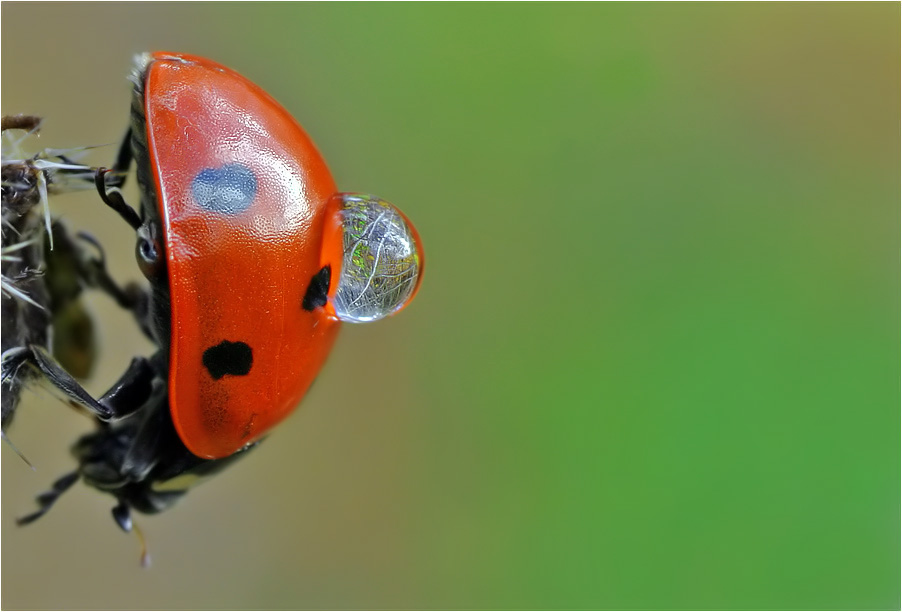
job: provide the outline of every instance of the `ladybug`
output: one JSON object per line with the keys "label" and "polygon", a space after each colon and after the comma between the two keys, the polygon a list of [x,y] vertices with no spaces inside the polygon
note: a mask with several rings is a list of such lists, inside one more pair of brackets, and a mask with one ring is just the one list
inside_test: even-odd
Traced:
{"label": "ladybug", "polygon": [[[151,287],[146,291],[124,291],[110,281],[101,285],[133,312],[144,332],[159,349],[151,357],[135,357],[121,378],[101,398],[94,398],[42,349],[30,346],[5,357],[32,364],[70,400],[86,408],[98,420],[97,430],[82,437],[72,448],[79,468],[59,480],[38,499],[41,509],[19,520],[25,524],[42,516],[77,479],[116,498],[113,516],[122,529],[132,531],[131,510],[153,514],[171,507],[198,478],[216,473],[248,452],[295,409],[326,360],[342,322],[368,322],[399,312],[412,300],[421,282],[424,259],[419,236],[407,217],[390,203],[370,195],[339,193],[326,164],[308,135],[283,107],[259,87],[223,65],[192,55],[157,52],[138,56],[134,70],[130,127],[112,170],[98,169],[95,179],[101,198],[136,230],[136,262]],[[133,162],[142,198],[138,211],[126,204],[119,191]]]}

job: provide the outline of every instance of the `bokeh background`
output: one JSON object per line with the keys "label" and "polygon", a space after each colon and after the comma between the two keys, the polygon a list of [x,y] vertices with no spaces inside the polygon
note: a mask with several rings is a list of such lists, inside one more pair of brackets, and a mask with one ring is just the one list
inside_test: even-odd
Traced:
{"label": "bokeh background", "polygon": [[[143,50],[162,49],[206,55],[252,78],[288,107],[317,142],[342,189],[376,193],[396,203],[416,222],[428,253],[427,275],[416,303],[399,317],[371,326],[346,326],[325,370],[298,412],[249,458],[197,489],[170,513],[140,518],[155,564],[141,570],[136,539],[120,532],[108,515],[114,500],[78,485],[38,524],[16,529],[13,518],[33,509],[32,497],[72,466],[67,447],[90,424],[41,390],[29,395],[9,433],[38,469],[32,473],[5,444],[2,450],[2,605],[5,609],[472,608],[900,608],[899,260],[900,8],[898,4],[157,4],[2,4],[2,112],[40,113],[47,119],[37,146],[111,145],[89,152],[89,163],[109,164],[128,117],[130,57]],[[118,279],[138,278],[131,233],[89,193],[55,198],[54,213],[102,238]],[[103,353],[88,389],[101,394],[134,355],[151,351],[130,320],[101,295],[90,297]]]}

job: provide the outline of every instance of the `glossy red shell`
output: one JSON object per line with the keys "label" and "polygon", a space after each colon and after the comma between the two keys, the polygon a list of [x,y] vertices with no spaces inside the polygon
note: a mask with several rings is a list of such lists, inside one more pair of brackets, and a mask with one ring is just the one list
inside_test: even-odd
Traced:
{"label": "glossy red shell", "polygon": [[[168,268],[172,320],[170,353],[169,400],[172,418],[182,440],[191,452],[203,458],[224,458],[258,439],[295,409],[325,361],[340,325],[325,307],[307,311],[301,305],[312,277],[326,264],[333,265],[332,286],[336,284],[339,261],[330,261],[328,244],[339,244],[338,227],[326,217],[326,204],[336,190],[330,171],[307,134],[283,108],[259,87],[232,71],[205,58],[156,52],[145,70],[144,90],[149,159],[155,179]],[[205,361],[211,348],[248,346],[251,363],[218,370]]]}

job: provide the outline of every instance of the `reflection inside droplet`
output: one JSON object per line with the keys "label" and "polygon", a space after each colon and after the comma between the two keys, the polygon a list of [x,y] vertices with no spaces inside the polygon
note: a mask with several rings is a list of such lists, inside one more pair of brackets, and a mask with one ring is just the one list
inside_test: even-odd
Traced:
{"label": "reflection inside droplet", "polygon": [[337,194],[334,198],[340,198],[338,206],[342,230],[343,257],[337,291],[332,299],[333,308],[340,319],[349,322],[367,322],[377,320],[399,311],[411,301],[419,285],[423,262],[422,250],[416,230],[406,217],[392,204],[373,196],[357,194]]}

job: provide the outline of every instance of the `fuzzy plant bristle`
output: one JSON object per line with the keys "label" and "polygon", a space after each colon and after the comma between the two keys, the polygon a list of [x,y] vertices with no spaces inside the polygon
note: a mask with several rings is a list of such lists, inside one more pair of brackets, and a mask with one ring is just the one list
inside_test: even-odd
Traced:
{"label": "fuzzy plant bristle", "polygon": [[2,387],[2,430],[6,430],[18,406],[21,389],[36,375],[32,369],[11,358],[17,352],[28,346],[48,348],[52,315],[45,276],[47,249],[53,249],[53,234],[51,227],[50,196],[61,192],[91,187],[92,168],[73,161],[81,150],[61,150],[45,149],[29,151],[27,147],[32,144],[41,124],[40,118],[28,115],[3,117],[2,144],[2,249],[0,253],[0,268],[2,319],[2,356],[0,360]]}

